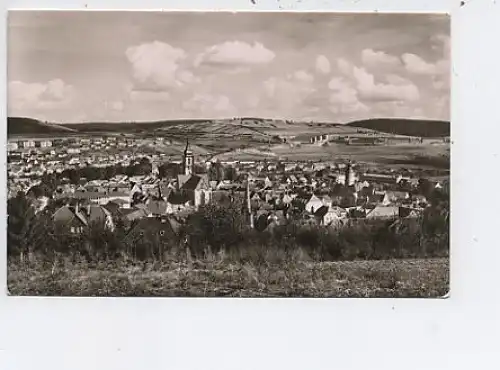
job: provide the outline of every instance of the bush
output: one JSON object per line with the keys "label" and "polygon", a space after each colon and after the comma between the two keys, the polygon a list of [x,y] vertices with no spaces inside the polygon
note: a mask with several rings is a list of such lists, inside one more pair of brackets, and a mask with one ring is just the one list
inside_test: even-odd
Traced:
{"label": "bush", "polygon": [[449,225],[447,209],[434,207],[427,210],[420,219],[410,220],[369,221],[353,222],[337,229],[321,227],[301,227],[291,221],[262,232],[249,228],[243,204],[236,202],[206,205],[190,216],[178,236],[163,237],[155,223],[145,222],[146,227],[139,228],[116,221],[117,228],[113,231],[97,224],[91,225],[81,234],[73,234],[66,228],[53,225],[50,212],[36,214],[28,199],[21,195],[8,201],[8,257],[27,255],[31,253],[37,253],[50,260],[61,254],[90,261],[122,258],[136,260],[163,261],[165,256],[185,256],[189,253],[196,258],[204,258],[208,251],[236,262],[246,261],[261,264],[302,259],[325,261],[372,259],[443,257],[449,255]]}

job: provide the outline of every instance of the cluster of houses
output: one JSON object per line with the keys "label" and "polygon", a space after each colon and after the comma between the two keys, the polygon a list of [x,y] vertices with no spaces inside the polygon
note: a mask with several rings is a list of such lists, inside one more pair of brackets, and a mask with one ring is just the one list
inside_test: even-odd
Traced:
{"label": "cluster of houses", "polygon": [[[26,191],[40,182],[40,178],[45,174],[61,174],[66,170],[82,168],[88,166],[100,168],[117,165],[127,167],[145,158],[152,162],[161,163],[170,160],[170,155],[163,153],[156,153],[148,155],[144,153],[136,153],[128,147],[136,147],[143,144],[143,139],[139,140],[119,137],[95,137],[93,138],[82,138],[77,142],[70,138],[49,140],[45,139],[34,140],[30,139],[20,140],[10,140],[8,146],[9,147],[7,168],[8,172],[8,191],[9,197],[15,196],[20,191]],[[148,145],[154,145],[158,143],[167,143],[162,137],[148,140]]]}
{"label": "cluster of houses", "polygon": [[[259,164],[241,163],[239,176],[231,181],[211,178],[206,174],[197,174],[194,170],[194,155],[187,144],[183,156],[181,173],[174,178],[160,179],[157,165],[152,166],[151,174],[137,177],[117,176],[110,180],[91,181],[82,186],[60,185],[52,197],[62,203],[53,216],[56,223],[67,225],[72,232],[80,232],[92,223],[99,222],[112,230],[118,221],[141,223],[146,227],[157,223],[160,227],[167,224],[170,229],[183,223],[190,214],[206,204],[238,199],[248,217],[248,225],[260,231],[269,230],[278,225],[288,222],[294,222],[305,227],[315,225],[327,227],[339,227],[354,219],[417,218],[429,204],[426,198],[417,191],[419,179],[401,174],[357,173],[350,163],[338,166],[332,170],[312,165],[311,171],[300,169],[298,165],[279,171],[273,163]],[[436,188],[447,186],[445,182],[433,182]]]}

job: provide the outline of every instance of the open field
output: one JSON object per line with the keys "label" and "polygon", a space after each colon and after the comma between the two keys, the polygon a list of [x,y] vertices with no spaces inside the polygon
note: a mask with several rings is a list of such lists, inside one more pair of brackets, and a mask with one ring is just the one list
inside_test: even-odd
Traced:
{"label": "open field", "polygon": [[[422,144],[400,145],[358,146],[331,143],[327,146],[321,146],[308,144],[297,146],[292,146],[284,144],[271,146],[270,148],[266,146],[263,150],[272,152],[276,158],[284,160],[299,160],[326,161],[336,159],[350,159],[357,162],[368,163],[391,164],[419,164],[418,158],[441,158],[445,159],[449,152],[449,144],[432,144],[426,143]],[[261,159],[267,155],[264,153],[253,153],[249,151],[233,151],[216,156],[221,160],[254,160]],[[449,164],[444,161],[441,167],[449,168]],[[427,164],[423,160],[422,165]]]}
{"label": "open field", "polygon": [[210,297],[221,296],[246,297],[441,297],[448,293],[449,287],[449,262],[448,258],[432,259],[335,262],[295,262],[275,264],[233,264],[217,258],[201,260],[164,263],[100,263],[91,265],[86,263],[64,262],[58,265],[39,262],[18,262],[10,261],[8,267],[8,288],[11,295],[80,296],[172,296]]}

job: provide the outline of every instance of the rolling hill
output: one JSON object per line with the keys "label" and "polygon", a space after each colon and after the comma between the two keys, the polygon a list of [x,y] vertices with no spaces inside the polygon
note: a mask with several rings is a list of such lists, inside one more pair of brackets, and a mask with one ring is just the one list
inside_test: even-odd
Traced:
{"label": "rolling hill", "polygon": [[450,135],[450,122],[448,121],[427,120],[405,119],[369,119],[365,120],[355,121],[345,124],[348,126],[363,128],[388,133],[399,135],[423,137],[445,137]]}
{"label": "rolling hill", "polygon": [[8,117],[7,122],[7,132],[8,136],[15,135],[27,135],[50,134],[56,134],[71,133],[78,132],[75,129],[54,124],[46,123],[34,119],[22,117]]}
{"label": "rolling hill", "polygon": [[282,137],[323,133],[338,134],[354,134],[358,128],[383,133],[422,137],[441,137],[450,135],[450,123],[446,121],[416,120],[410,119],[371,119],[351,122],[346,124],[335,124],[299,122],[291,122],[284,120],[253,118],[221,119],[172,120],[143,122],[99,122],[64,124],[52,124],[29,118],[19,117],[8,117],[8,135],[34,135],[65,134],[118,133],[137,133],[158,135],[195,135],[219,137],[253,137],[259,141],[277,135]]}
{"label": "rolling hill", "polygon": [[189,125],[199,123],[207,122],[207,120],[166,120],[164,121],[136,122],[99,122],[77,123],[65,124],[61,126],[74,129],[82,133],[100,133],[104,132],[113,133],[129,133],[152,132],[161,128],[179,125]]}

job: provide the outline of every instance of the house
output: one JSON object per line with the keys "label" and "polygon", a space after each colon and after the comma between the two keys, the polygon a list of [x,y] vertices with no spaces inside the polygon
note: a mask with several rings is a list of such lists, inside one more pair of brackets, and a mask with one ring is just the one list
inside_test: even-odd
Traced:
{"label": "house", "polygon": [[404,218],[417,218],[421,216],[423,212],[423,208],[418,208],[402,206],[400,207],[399,208],[399,217]]}
{"label": "house", "polygon": [[165,216],[166,217],[155,217],[138,219],[133,222],[127,232],[125,240],[133,243],[143,238],[152,238],[161,243],[162,244],[167,244],[174,245],[180,242],[180,223],[175,220],[174,218]]}
{"label": "house", "polygon": [[104,205],[108,203],[109,199],[106,193],[102,191],[75,191],[71,196],[71,197],[80,201],[87,201],[100,205]]}
{"label": "house", "polygon": [[409,192],[401,191],[387,191],[386,194],[390,202],[394,203],[398,202],[402,202],[410,198],[410,196]]}
{"label": "house", "polygon": [[360,176],[360,180],[365,181],[371,184],[373,183],[380,184],[396,184],[397,180],[397,178],[390,174],[369,173],[365,173]]}
{"label": "house", "polygon": [[130,206],[130,196],[127,191],[120,190],[116,188],[107,193],[107,197],[108,201],[117,201],[121,206],[125,208]]}
{"label": "house", "polygon": [[286,193],[282,196],[281,200],[281,204],[282,203],[286,205],[290,205],[292,203],[293,199],[293,197]]}
{"label": "house", "polygon": [[10,152],[10,151],[14,151],[18,150],[19,147],[17,142],[8,142],[7,146],[7,150]]}
{"label": "house", "polygon": [[400,207],[379,205],[374,208],[370,210],[367,211],[366,216],[367,219],[381,219],[394,218],[399,216],[399,208]]}
{"label": "house", "polygon": [[411,198],[411,202],[416,205],[420,205],[424,206],[428,203],[427,199],[424,195],[418,194],[412,194]]}
{"label": "house", "polygon": [[162,216],[167,214],[168,203],[164,200],[159,200],[149,199],[146,201],[146,205],[149,217],[155,217]]}
{"label": "house", "polygon": [[190,206],[190,200],[187,194],[184,193],[179,191],[172,191],[169,195],[167,199],[167,208],[166,213],[168,214],[177,213],[184,210]]}
{"label": "house", "polygon": [[103,206],[93,205],[82,206],[78,203],[74,206],[66,205],[61,207],[54,213],[53,218],[55,223],[69,228],[71,233],[81,233],[84,229],[86,227],[93,224],[99,224],[104,227],[114,230],[115,225],[110,211]]}
{"label": "house", "polygon": [[323,226],[328,226],[334,223],[342,217],[340,213],[334,208],[327,206],[321,206],[314,214],[314,215],[317,219],[319,224]]}
{"label": "house", "polygon": [[148,217],[148,212],[145,208],[139,207],[135,207],[129,211],[124,217],[125,221],[131,222]]}
{"label": "house", "polygon": [[305,204],[305,205],[304,209],[308,212],[314,214],[316,210],[317,210],[324,205],[322,200],[315,195],[313,194],[308,200]]}
{"label": "house", "polygon": [[367,199],[366,203],[369,205],[379,205],[386,206],[388,205],[392,202],[386,192],[374,192],[374,194],[368,196]]}
{"label": "house", "polygon": [[53,215],[53,219],[56,225],[66,227],[70,230],[71,233],[81,233],[88,224],[85,216],[80,211],[77,207],[73,207],[66,205],[59,208]]}

